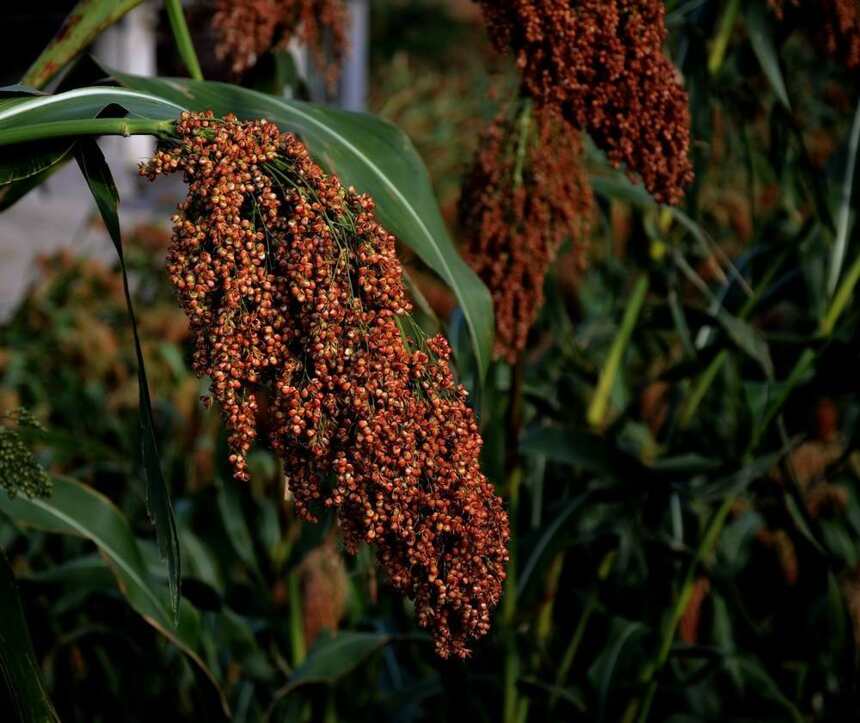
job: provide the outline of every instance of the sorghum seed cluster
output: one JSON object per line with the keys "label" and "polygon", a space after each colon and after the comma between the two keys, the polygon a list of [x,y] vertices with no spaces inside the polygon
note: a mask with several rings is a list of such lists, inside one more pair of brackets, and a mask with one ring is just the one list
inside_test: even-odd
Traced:
{"label": "sorghum seed cluster", "polygon": [[581,260],[589,231],[594,198],[582,163],[582,147],[579,132],[569,127],[550,109],[533,109],[528,102],[515,114],[501,113],[483,134],[471,168],[466,177],[459,205],[459,218],[465,237],[465,257],[487,285],[493,297],[496,320],[496,355],[513,364],[526,345],[528,334],[542,306],[544,278],[562,243],[569,238]]}
{"label": "sorghum seed cluster", "polygon": [[38,462],[19,431],[23,429],[42,430],[41,424],[25,409],[21,409],[5,417],[6,424],[0,424],[0,485],[11,499],[22,493],[29,498],[37,497],[42,498],[50,496],[52,489],[52,483],[46,471]]}
{"label": "sorghum seed cluster", "polygon": [[677,204],[693,176],[688,154],[690,142],[690,119],[687,96],[677,70],[662,51],[666,36],[664,3],[659,0],[480,0],[491,40],[498,49],[512,51],[521,72],[524,91],[541,104],[559,108],[568,122],[587,132],[615,166],[624,164],[631,175],[637,174],[657,201]]}
{"label": "sorghum seed cluster", "polygon": [[247,480],[246,455],[255,439],[258,407],[264,402],[268,411],[271,446],[283,461],[287,483],[300,516],[311,521],[322,507],[335,508],[347,550],[354,552],[362,541],[372,544],[392,586],[415,599],[418,622],[432,631],[438,654],[466,657],[469,642],[486,633],[504,581],[510,527],[502,503],[478,467],[481,437],[464,388],[456,384],[448,364],[450,349],[442,336],[418,344],[401,332],[409,309],[393,237],[375,219],[373,201],[322,172],[294,134],[282,134],[268,121],[240,122],[234,117],[184,114],[176,124],[176,143],[158,152],[140,171],[149,178],[182,170],[189,191],[175,218],[167,269],[196,336],[194,371],[212,378],[212,392],[226,420],[236,477]]}
{"label": "sorghum seed cluster", "polygon": [[[343,0],[217,0],[213,23],[219,37],[215,55],[221,59],[230,59],[233,71],[239,74],[254,65],[259,57],[272,48],[284,48],[294,36],[309,47],[319,67],[325,69],[330,83],[336,79],[338,66],[346,47],[347,10]],[[325,41],[328,40],[334,59],[334,64],[327,64]]]}
{"label": "sorghum seed cluster", "polygon": [[809,0],[768,0],[769,4],[779,18],[784,19],[791,15],[799,27],[811,30],[814,39],[828,55],[851,71],[860,69],[860,4],[855,0],[817,0],[813,3]]}

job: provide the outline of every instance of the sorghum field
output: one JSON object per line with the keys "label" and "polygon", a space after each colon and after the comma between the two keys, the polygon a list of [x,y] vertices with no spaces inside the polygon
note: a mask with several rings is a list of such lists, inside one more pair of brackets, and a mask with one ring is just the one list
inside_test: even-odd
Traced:
{"label": "sorghum field", "polygon": [[[437,721],[639,723],[846,723],[860,719],[860,335],[857,155],[860,148],[860,2],[856,0],[382,0],[57,0],[39,9],[8,2],[0,12],[7,51],[0,94],[0,257],[5,279],[26,278],[0,323],[0,720],[29,723]],[[24,218],[50,217],[72,199],[111,255],[94,254],[70,223],[43,239]],[[152,74],[116,68],[104,53],[125,43],[138,62],[151,49]],[[119,150],[140,136],[154,141],[136,167]],[[20,269],[5,259],[51,242]]]}

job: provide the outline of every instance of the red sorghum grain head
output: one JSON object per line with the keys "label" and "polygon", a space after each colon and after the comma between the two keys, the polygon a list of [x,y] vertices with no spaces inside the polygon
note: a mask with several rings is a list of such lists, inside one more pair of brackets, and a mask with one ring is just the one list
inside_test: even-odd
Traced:
{"label": "red sorghum grain head", "polygon": [[768,0],[769,4],[779,18],[787,20],[810,33],[817,44],[837,62],[842,64],[850,71],[860,69],[860,2],[856,0]]}
{"label": "red sorghum grain head", "polygon": [[509,528],[502,502],[479,468],[480,434],[464,388],[454,382],[448,363],[450,348],[441,336],[418,343],[400,331],[409,310],[393,236],[376,222],[373,200],[343,186],[314,163],[300,140],[265,121],[241,122],[234,117],[184,114],[176,125],[176,141],[157,153],[141,170],[149,177],[182,170],[189,191],[176,216],[167,267],[195,336],[194,371],[212,378],[211,392],[226,420],[236,477],[247,480],[246,456],[255,439],[258,404],[265,398],[271,446],[283,461],[286,480],[300,516],[312,521],[320,508],[333,507],[350,553],[364,542],[372,544],[392,586],[414,599],[419,623],[431,630],[439,655],[467,656],[469,642],[486,633],[504,581]]}
{"label": "red sorghum grain head", "polygon": [[535,109],[527,102],[520,105],[515,113],[501,113],[483,134],[472,165],[466,177],[459,205],[460,224],[464,234],[466,259],[487,285],[493,297],[496,320],[496,355],[513,363],[525,347],[529,331],[543,303],[544,277],[562,242],[569,237],[580,260],[589,233],[593,197],[582,162],[582,149],[579,132],[564,122],[550,109]]}
{"label": "red sorghum grain head", "polygon": [[[229,59],[234,72],[241,73],[253,65],[259,57],[273,47],[283,48],[295,37],[308,46],[317,64],[326,71],[329,82],[336,80],[339,63],[346,47],[347,10],[343,0],[217,0],[212,23],[219,36],[215,54],[221,59]],[[334,59],[334,64],[327,63],[325,50],[326,32]]]}
{"label": "red sorghum grain head", "polygon": [[659,202],[678,203],[693,176],[688,154],[690,142],[690,120],[687,97],[678,72],[662,50],[666,35],[663,0],[480,0],[492,42],[498,49],[512,51],[521,72],[524,91],[541,104],[558,107],[568,121],[587,132],[615,166],[625,163],[628,173],[638,175],[646,187]]}

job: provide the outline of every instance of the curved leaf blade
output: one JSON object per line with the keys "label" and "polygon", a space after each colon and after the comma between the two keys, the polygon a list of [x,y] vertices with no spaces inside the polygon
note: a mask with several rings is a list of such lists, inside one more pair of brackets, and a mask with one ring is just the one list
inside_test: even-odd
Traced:
{"label": "curved leaf blade", "polygon": [[494,333],[492,302],[486,287],[458,253],[441,217],[426,168],[409,138],[393,125],[371,115],[344,111],[304,102],[281,98],[223,83],[177,79],[144,78],[113,72],[114,76],[124,87],[148,93],[195,111],[211,110],[220,116],[231,112],[244,119],[266,118],[302,137],[315,159],[328,171],[337,174],[344,183],[372,196],[376,202],[376,213],[383,225],[404,242],[450,286],[462,308],[482,378],[489,364]]}
{"label": "curved leaf blade", "polygon": [[163,559],[167,560],[171,607],[174,617],[178,614],[180,597],[181,561],[180,549],[173,506],[170,491],[162,472],[155,432],[151,401],[145,366],[129,286],[117,209],[119,199],[117,191],[105,159],[94,140],[86,139],[80,142],[76,150],[76,158],[81,171],[89,187],[119,257],[125,299],[133,336],[137,365],[141,446],[141,453],[146,481],[146,500],[148,513],[155,526],[158,545]]}
{"label": "curved leaf blade", "polygon": [[57,34],[30,67],[22,80],[23,83],[40,88],[50,81],[60,70],[78,55],[104,30],[118,21],[128,12],[142,2],[142,0],[81,0],[70,12]]}
{"label": "curved leaf blade", "polygon": [[354,669],[364,660],[376,651],[391,641],[391,636],[377,633],[342,631],[333,636],[329,633],[321,634],[305,661],[294,672],[287,685],[279,694],[284,695],[302,685],[317,683],[333,683]]}
{"label": "curved leaf blade", "polygon": [[66,478],[56,477],[53,481],[53,495],[47,499],[28,499],[20,495],[13,500],[0,494],[0,512],[4,513],[17,525],[46,532],[82,537],[94,542],[116,577],[119,588],[133,609],[195,662],[216,688],[224,711],[230,711],[219,680],[205,662],[200,615],[185,599],[180,601],[178,622],[174,627],[169,610],[167,591],[154,587],[137,541],[127,520],[111,501],[90,487]]}

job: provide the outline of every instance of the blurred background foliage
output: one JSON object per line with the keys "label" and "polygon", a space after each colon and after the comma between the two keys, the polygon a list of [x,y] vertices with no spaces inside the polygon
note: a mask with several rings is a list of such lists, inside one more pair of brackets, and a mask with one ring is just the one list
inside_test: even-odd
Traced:
{"label": "blurred background foliage", "polygon": [[[182,632],[163,627],[123,581],[139,565],[161,593],[166,581],[142,500],[134,352],[117,270],[68,252],[45,258],[26,298],[0,330],[0,413],[26,407],[45,428],[27,433],[39,460],[55,477],[59,499],[76,500],[80,482],[108,498],[88,497],[96,525],[120,516],[127,546],[118,551],[95,537],[53,534],[58,528],[3,497],[0,542],[17,579],[34,651],[59,718],[65,721],[221,720],[229,711],[234,721],[603,721],[848,721],[858,715],[856,639],[860,636],[860,429],[858,305],[851,303],[860,252],[851,223],[857,194],[850,170],[858,79],[820,53],[808,37],[743,3],[689,0],[667,3],[671,53],[691,95],[696,183],[678,210],[661,209],[591,150],[588,162],[599,203],[584,272],[565,248],[546,279],[546,302],[521,365],[493,364],[485,388],[477,389],[460,312],[447,289],[413,257],[406,264],[459,352],[461,378],[473,388],[485,438],[485,471],[506,496],[514,530],[510,580],[491,633],[466,663],[439,661],[405,602],[378,579],[369,549],[352,558],[342,554],[330,519],[311,527],[294,519],[275,457],[259,449],[251,457],[252,481],[243,489],[229,477],[218,416],[198,404],[206,384],[189,374],[188,332],[161,270],[167,232],[160,226],[137,227],[126,240],[164,470],[173,487],[184,564]],[[371,109],[407,131],[428,165],[443,213],[454,231],[460,181],[483,127],[517,88],[514,67],[490,50],[477,10],[470,3],[388,1],[373,5]],[[830,278],[840,235],[848,248],[835,284]],[[518,455],[521,474],[505,476],[510,454]]]}

